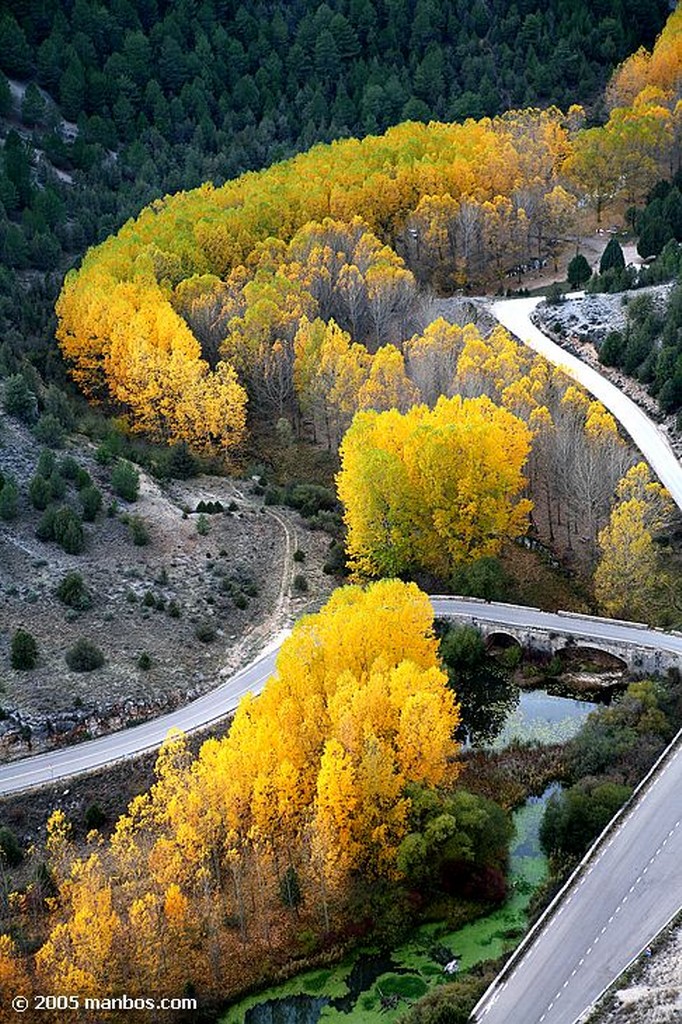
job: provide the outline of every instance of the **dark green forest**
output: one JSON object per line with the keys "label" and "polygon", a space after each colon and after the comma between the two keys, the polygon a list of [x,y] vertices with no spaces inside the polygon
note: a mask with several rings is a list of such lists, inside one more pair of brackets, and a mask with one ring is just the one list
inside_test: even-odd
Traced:
{"label": "dark green forest", "polygon": [[11,372],[26,354],[49,377],[61,375],[52,341],[52,306],[63,273],[89,245],[100,241],[157,195],[193,187],[205,180],[221,182],[332,138],[380,132],[401,120],[455,120],[494,114],[517,106],[595,102],[613,66],[642,44],[650,47],[669,10],[665,0],[548,0],[487,0],[348,0],[238,3],[233,0],[113,0],[104,4],[93,0],[4,0],[0,4],[0,120],[4,146],[0,166],[0,371]]}

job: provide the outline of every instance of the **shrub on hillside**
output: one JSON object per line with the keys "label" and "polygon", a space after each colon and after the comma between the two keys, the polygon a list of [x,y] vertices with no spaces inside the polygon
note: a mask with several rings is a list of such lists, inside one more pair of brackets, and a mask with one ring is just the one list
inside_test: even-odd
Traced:
{"label": "shrub on hillside", "polygon": [[38,441],[54,448],[59,448],[63,446],[66,438],[66,432],[63,426],[57,418],[52,413],[45,413],[39,419],[34,428],[34,435]]}
{"label": "shrub on hillside", "polygon": [[32,669],[36,666],[38,652],[37,643],[32,634],[20,627],[13,635],[11,643],[11,664],[14,669],[21,670],[28,670]]}
{"label": "shrub on hillside", "polygon": [[113,470],[111,476],[111,483],[114,490],[117,495],[127,501],[132,502],[136,501],[139,494],[139,486],[140,480],[138,470],[130,463],[124,460],[119,460]]}
{"label": "shrub on hillside", "polygon": [[68,455],[60,459],[58,468],[60,473],[64,479],[74,482],[76,481],[80,468],[79,464],[73,456]]}
{"label": "shrub on hillside", "polygon": [[101,491],[98,488],[91,484],[82,489],[79,493],[79,497],[82,507],[83,520],[87,522],[93,522],[100,511],[103,503]]}
{"label": "shrub on hillside", "polygon": [[51,414],[57,420],[66,431],[70,431],[74,429],[76,420],[72,410],[70,402],[66,394],[52,382],[48,387],[45,395],[44,404],[45,414]]}
{"label": "shrub on hillside", "polygon": [[128,520],[128,524],[133,542],[137,546],[147,546],[150,542],[150,534],[145,520],[139,516],[131,516]]}
{"label": "shrub on hillside", "polygon": [[57,510],[56,506],[52,504],[46,508],[37,525],[35,532],[39,540],[46,541],[54,540],[54,522]]}
{"label": "shrub on hillside", "polygon": [[104,656],[99,648],[86,638],[81,638],[66,652],[65,659],[68,666],[72,671],[79,672],[89,672],[100,668],[104,663]]}
{"label": "shrub on hillside", "polygon": [[13,478],[7,477],[0,491],[0,519],[7,521],[15,519],[18,514],[19,493],[18,488]]}
{"label": "shrub on hillside", "polygon": [[69,506],[63,506],[55,511],[52,526],[54,540],[61,546],[66,553],[73,554],[80,554],[84,548],[84,535],[81,521],[74,511]]}
{"label": "shrub on hillside", "polygon": [[49,482],[52,500],[58,501],[65,497],[67,487],[66,482],[57,469],[55,469],[49,476]]}
{"label": "shrub on hillside", "polygon": [[[57,467],[56,460],[54,452],[46,448],[41,451],[36,467],[35,474],[48,479]],[[59,467],[60,473],[66,478],[67,474],[62,472],[62,465],[67,460],[61,460]]]}
{"label": "shrub on hillside", "polygon": [[57,588],[57,596],[62,603],[76,610],[83,611],[89,608],[92,602],[91,597],[80,573],[76,572],[69,572],[62,580]]}
{"label": "shrub on hillside", "polygon": [[23,374],[19,373],[11,376],[6,380],[3,405],[6,413],[28,424],[32,424],[36,421],[38,414],[38,407],[36,395],[32,390]]}
{"label": "shrub on hillside", "polygon": [[169,451],[166,460],[166,470],[169,476],[176,479],[187,479],[197,475],[199,471],[199,462],[189,449],[188,445],[184,441],[172,446]]}
{"label": "shrub on hillside", "polygon": [[298,484],[287,490],[285,494],[285,500],[287,504],[301,512],[302,516],[309,517],[323,511],[334,511],[339,505],[334,491],[329,488],[315,484]]}
{"label": "shrub on hillside", "polygon": [[194,632],[197,639],[204,643],[212,642],[216,638],[217,634],[216,629],[211,622],[204,621],[196,624]]}
{"label": "shrub on hillside", "polygon": [[52,491],[49,481],[44,477],[36,474],[30,481],[28,493],[30,502],[36,510],[44,511],[50,503],[52,499]]}

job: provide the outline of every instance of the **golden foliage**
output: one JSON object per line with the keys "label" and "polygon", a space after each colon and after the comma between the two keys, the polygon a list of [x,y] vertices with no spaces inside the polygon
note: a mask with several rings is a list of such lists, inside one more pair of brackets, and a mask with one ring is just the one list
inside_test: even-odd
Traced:
{"label": "golden foliage", "polygon": [[345,512],[349,565],[358,576],[395,575],[422,567],[445,579],[457,565],[498,552],[504,539],[524,533],[531,502],[518,497],[525,483],[522,472],[530,447],[530,432],[523,422],[485,397],[463,400],[458,396],[451,399],[441,398],[433,409],[417,405],[402,416],[398,411],[358,413],[341,445],[341,469],[336,481]]}
{"label": "golden foliage", "polygon": [[647,465],[641,462],[629,470],[618,486],[617,497],[608,525],[599,534],[601,557],[594,576],[595,592],[600,605],[606,614],[631,617],[646,616],[665,590],[668,582],[652,536],[667,523],[672,507],[672,502],[664,488],[652,479]]}
{"label": "golden foliage", "polygon": [[[354,885],[393,880],[398,874],[395,857],[408,828],[408,782],[436,786],[453,781],[457,774],[455,729],[459,721],[458,705],[438,662],[431,604],[415,585],[389,580],[363,590],[351,586],[337,590],[322,611],[301,620],[281,648],[276,671],[258,699],[244,697],[227,738],[207,741],[193,761],[182,736],[172,735],[159,753],[154,787],[131,803],[108,844],[96,840],[94,850],[80,859],[70,852],[67,820],[57,811],[50,824],[48,846],[59,888],[49,934],[34,958],[40,990],[99,995],[132,991],[174,996],[191,983],[203,997],[224,998],[259,978],[264,957],[280,947],[290,950],[300,927],[323,929],[341,926]],[[24,967],[7,939],[0,946],[0,984],[20,985]],[[280,897],[284,869],[295,871],[304,901],[293,919]]]}

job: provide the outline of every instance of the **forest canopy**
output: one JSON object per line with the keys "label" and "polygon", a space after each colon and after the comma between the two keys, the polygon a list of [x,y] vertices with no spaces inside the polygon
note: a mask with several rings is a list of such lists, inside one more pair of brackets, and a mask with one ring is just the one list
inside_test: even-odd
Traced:
{"label": "forest canopy", "polygon": [[[593,204],[598,217],[617,192],[627,198],[640,197],[660,176],[661,166],[678,164],[680,41],[681,11],[674,12],[655,48],[629,107],[614,107],[605,127],[584,129],[582,108],[512,111],[498,117],[456,124],[407,122],[379,136],[336,141],[216,188],[211,185],[158,200],[85,258],[79,272],[68,275],[57,306],[59,342],[76,379],[89,397],[109,400],[129,410],[132,426],[165,440],[230,449],[244,437],[246,390],[255,414],[271,419],[286,414],[295,422],[295,337],[304,320],[342,323],[354,344],[401,346],[419,325],[417,295],[420,285],[448,291],[476,280],[499,280],[524,257],[553,254],[558,238],[569,229],[579,199]],[[614,95],[621,98],[630,63],[626,62],[614,80]],[[205,419],[209,427],[202,433],[196,426]]]}
{"label": "forest canopy", "polygon": [[[319,613],[300,619],[278,654],[276,670],[257,699],[248,694],[241,701],[227,738],[208,740],[192,760],[181,737],[170,738],[159,754],[153,788],[135,799],[107,842],[93,832],[85,851],[72,848],[65,814],[55,811],[48,826],[49,866],[57,899],[49,900],[49,931],[21,958],[9,936],[0,945],[0,978],[29,993],[28,968],[39,986],[72,988],[82,996],[129,991],[153,991],[157,997],[195,990],[205,1000],[222,1001],[258,981],[275,966],[350,927],[360,905],[366,921],[400,897],[400,886],[425,865],[414,857],[414,841],[426,830],[432,856],[453,848],[451,871],[465,875],[468,863],[503,862],[510,829],[501,808],[462,793],[444,814],[440,801],[458,776],[457,746],[452,737],[460,719],[456,698],[439,663],[431,604],[415,585],[394,581],[338,589]],[[17,929],[34,932],[31,912],[15,901]],[[441,828],[427,828],[430,818],[437,818]],[[413,855],[405,855],[409,835]]]}

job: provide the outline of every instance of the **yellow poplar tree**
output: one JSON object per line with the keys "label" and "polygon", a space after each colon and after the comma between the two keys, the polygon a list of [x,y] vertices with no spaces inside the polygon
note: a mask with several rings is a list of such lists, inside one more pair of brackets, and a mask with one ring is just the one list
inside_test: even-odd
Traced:
{"label": "yellow poplar tree", "polygon": [[521,420],[484,397],[469,400],[440,398],[433,410],[416,405],[402,417],[397,411],[358,413],[341,445],[341,469],[336,479],[348,531],[347,548],[350,568],[359,576],[377,576],[424,568],[442,577],[450,574],[457,565],[498,552],[504,539],[524,532],[531,503],[519,496],[525,484],[523,469],[530,447],[530,430]]}
{"label": "yellow poplar tree", "polygon": [[663,487],[651,478],[649,470],[645,463],[640,463],[630,469],[619,485],[615,504],[608,525],[598,534],[601,556],[594,575],[595,592],[601,608],[606,614],[615,616],[646,617],[658,603],[668,587],[667,577],[661,565],[660,554],[653,541],[653,534],[664,526],[672,507],[671,500]]}

